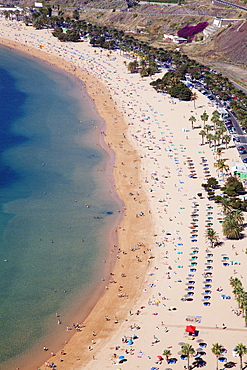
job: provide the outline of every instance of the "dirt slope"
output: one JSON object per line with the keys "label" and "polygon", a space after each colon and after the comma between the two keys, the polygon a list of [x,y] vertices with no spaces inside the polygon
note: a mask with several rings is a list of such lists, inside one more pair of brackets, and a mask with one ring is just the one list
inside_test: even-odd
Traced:
{"label": "dirt slope", "polygon": [[227,60],[233,61],[242,63],[247,64],[247,21],[240,21],[233,25],[229,28],[225,30],[216,38],[215,42],[215,46],[216,52],[222,53]]}

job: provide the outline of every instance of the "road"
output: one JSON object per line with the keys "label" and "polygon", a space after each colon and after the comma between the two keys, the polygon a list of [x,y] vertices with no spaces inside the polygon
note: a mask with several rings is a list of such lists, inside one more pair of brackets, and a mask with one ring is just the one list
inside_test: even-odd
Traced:
{"label": "road", "polygon": [[[231,112],[230,110],[222,106],[222,103],[220,99],[211,92],[211,90],[204,85],[197,81],[197,87],[194,85],[195,88],[199,87],[198,86],[199,84],[202,89],[203,89],[209,94],[213,96],[214,100],[213,98],[212,102],[217,103],[218,106],[226,109],[232,122],[232,127],[233,125],[236,131],[233,135],[239,137],[240,141],[241,142],[235,142],[236,147],[240,146],[244,146],[247,152],[247,136],[243,131],[239,123],[235,117]],[[247,158],[247,153],[241,155],[239,153],[241,161],[245,158]]]}
{"label": "road", "polygon": [[234,4],[231,3],[223,0],[213,0],[213,2],[216,2],[221,3],[225,5],[235,7],[240,9],[243,10],[247,11],[247,8]]}

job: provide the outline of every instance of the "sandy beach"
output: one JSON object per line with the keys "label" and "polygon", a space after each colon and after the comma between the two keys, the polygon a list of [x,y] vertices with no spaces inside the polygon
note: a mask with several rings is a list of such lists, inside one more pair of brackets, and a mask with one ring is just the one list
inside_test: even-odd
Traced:
{"label": "sandy beach", "polygon": [[[182,344],[189,343],[197,350],[203,351],[207,369],[214,369],[216,360],[211,351],[212,344],[218,342],[227,350],[222,357],[238,363],[239,359],[233,356],[232,349],[239,343],[247,344],[247,336],[243,316],[238,314],[238,306],[229,283],[230,276],[238,277],[247,287],[247,277],[244,271],[247,257],[245,253],[246,238],[237,241],[225,240],[221,228],[222,213],[220,207],[205,197],[199,198],[196,193],[203,192],[201,185],[208,176],[218,176],[214,167],[216,153],[207,145],[201,145],[200,129],[192,130],[189,119],[192,114],[197,118],[195,126],[204,125],[199,116],[205,111],[210,115],[216,109],[209,100],[199,92],[197,102],[184,102],[156,92],[150,85],[152,78],[142,78],[138,75],[129,73],[124,63],[129,61],[117,51],[111,53],[93,48],[87,42],[75,43],[61,43],[51,35],[51,30],[36,30],[21,23],[0,18],[0,44],[23,51],[50,63],[72,74],[84,83],[106,125],[106,130],[100,134],[105,144],[115,152],[115,161],[113,166],[114,188],[124,203],[124,217],[116,231],[118,238],[117,245],[109,246],[110,253],[117,253],[116,262],[111,274],[98,283],[103,285],[104,293],[90,313],[79,330],[73,329],[74,334],[69,341],[66,326],[74,322],[64,324],[63,348],[51,345],[46,352],[41,348],[35,364],[43,370],[49,368],[49,364],[55,363],[57,369],[149,369],[153,367],[165,369],[181,369],[188,363],[180,358]],[[219,234],[222,244],[213,249],[206,243],[204,235],[209,222]],[[231,145],[223,154],[229,166],[239,161],[237,150]],[[171,366],[158,358],[166,348],[170,350],[175,361]],[[195,325],[199,335],[192,340],[185,332],[186,325]],[[33,369],[34,365],[24,364],[20,361],[19,368],[26,370]],[[192,301],[184,301],[182,297],[190,295]],[[225,367],[222,361],[218,368]]]}

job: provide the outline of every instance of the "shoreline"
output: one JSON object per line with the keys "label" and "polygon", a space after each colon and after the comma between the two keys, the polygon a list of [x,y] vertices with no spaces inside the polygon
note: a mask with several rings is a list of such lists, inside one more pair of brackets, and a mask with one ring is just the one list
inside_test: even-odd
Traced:
{"label": "shoreline", "polygon": [[[27,55],[38,59],[50,65],[60,69],[62,73],[65,72],[72,75],[85,85],[87,93],[93,101],[98,112],[104,123],[106,134],[103,138],[99,132],[98,142],[109,157],[109,162],[108,167],[113,166],[111,170],[114,180],[111,184],[112,191],[115,191],[116,195],[113,195],[117,202],[122,203],[122,208],[128,201],[128,199],[123,200],[116,189],[117,187],[115,184],[120,182],[116,178],[116,172],[114,175],[114,166],[117,167],[120,162],[119,154],[111,147],[118,144],[118,140],[114,136],[114,128],[110,128],[112,117],[110,117],[113,113],[121,117],[121,127],[120,131],[126,132],[127,128],[121,113],[116,109],[115,104],[111,112],[105,112],[105,107],[102,103],[101,99],[108,99],[110,104],[112,99],[108,94],[101,82],[84,70],[74,69],[73,65],[57,57],[55,57],[34,48],[28,47],[19,43],[9,41],[0,37],[0,44],[5,47],[19,51]],[[82,336],[90,336],[92,331],[88,327],[87,321],[95,321],[94,317],[98,316],[98,310],[97,306],[103,305],[108,304],[108,309],[112,309],[111,298],[115,299],[115,292],[112,294],[104,289],[99,282],[97,297],[93,299],[93,303],[88,306],[92,307],[85,312],[78,315],[81,319],[83,315],[85,327],[82,331]],[[119,229],[125,228],[124,216],[121,216],[119,224],[113,227],[110,237],[110,245],[116,244],[117,237],[119,240]],[[117,277],[116,268],[116,257],[110,255],[110,249],[109,254],[110,262],[108,262],[109,266],[104,269],[109,273],[105,283],[110,280],[110,271]],[[25,365],[25,370],[33,369],[34,361],[31,360],[27,368],[27,356],[30,357],[30,355],[24,355],[23,361],[20,361],[20,368]],[[67,349],[74,336],[78,336],[80,333],[69,334],[69,343],[65,345]],[[128,309],[125,307],[124,311],[120,316],[120,313],[118,318],[126,316]],[[91,361],[91,354],[83,359],[83,361]],[[48,359],[51,357],[42,355],[39,357]],[[106,294],[111,297],[103,299]],[[138,293],[138,288],[136,288],[135,296]],[[55,350],[57,350],[57,346],[54,344]],[[114,325],[111,330],[115,331]],[[96,90],[92,85],[97,86]],[[98,95],[99,91],[101,91],[101,95]],[[121,158],[123,158],[121,152]]]}
{"label": "shoreline", "polygon": [[[96,102],[98,97],[97,109],[100,115],[104,115],[107,123],[105,141],[116,153],[116,161],[113,167],[115,179],[115,188],[126,207],[122,222],[118,229],[118,245],[121,249],[115,265],[114,274],[109,288],[85,321],[86,327],[74,335],[64,348],[66,355],[59,353],[49,359],[57,365],[58,370],[76,369],[93,370],[113,368],[120,363],[119,356],[125,355],[127,361],[121,364],[121,369],[149,368],[157,365],[157,356],[168,348],[177,362],[173,364],[174,370],[180,370],[184,363],[181,358],[181,344],[190,341],[184,330],[188,322],[195,323],[200,334],[191,343],[197,351],[200,342],[206,343],[204,359],[210,368],[215,367],[215,358],[211,352],[212,343],[219,342],[227,349],[227,360],[237,362],[231,351],[238,342],[247,342],[243,318],[236,314],[237,306],[228,279],[233,276],[243,279],[243,285],[247,287],[245,244],[246,231],[243,239],[232,242],[223,236],[220,221],[223,215],[217,204],[210,202],[202,190],[201,185],[210,175],[219,179],[214,165],[216,155],[209,146],[200,144],[199,129],[191,129],[189,118],[193,113],[200,125],[200,117],[205,110],[210,116],[215,108],[206,97],[199,92],[195,108],[193,102],[184,102],[156,92],[149,86],[150,78],[141,79],[137,74],[127,73],[123,57],[114,52],[111,58],[84,43],[76,44],[62,44],[52,39],[47,31],[34,31],[31,38],[29,29],[14,22],[14,31],[4,22],[7,31],[12,31],[12,39],[19,38],[22,30],[22,39],[37,45],[41,42],[52,54],[48,61],[53,60],[55,52],[63,67],[69,62],[68,69],[78,76],[80,66],[88,71],[85,80],[88,92]],[[220,236],[222,244],[216,248],[207,247],[204,234],[209,221]],[[230,165],[240,160],[233,144],[224,153]],[[138,337],[131,348],[123,341],[124,337],[131,338],[134,330]],[[209,267],[213,273],[209,288],[205,286],[205,273]],[[223,265],[222,256],[239,263]],[[232,298],[224,300],[219,293],[218,287]],[[204,304],[205,288],[209,293],[209,305]],[[192,292],[192,302],[182,300]],[[97,85],[92,82],[90,75],[97,76]],[[197,230],[192,219],[195,209]],[[198,190],[203,192],[202,199],[197,196]],[[44,364],[40,368],[44,370],[48,367]],[[191,177],[191,171],[197,175]],[[106,314],[111,320],[105,320]],[[72,67],[68,60],[72,60]]]}

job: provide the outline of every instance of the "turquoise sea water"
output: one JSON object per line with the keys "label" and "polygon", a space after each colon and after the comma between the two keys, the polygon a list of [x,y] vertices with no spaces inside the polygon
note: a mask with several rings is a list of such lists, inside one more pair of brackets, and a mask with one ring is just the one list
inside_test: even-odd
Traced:
{"label": "turquoise sea water", "polygon": [[[0,52],[0,247],[0,364],[23,353],[31,347],[44,335],[57,329],[56,312],[62,313],[79,309],[79,301],[90,298],[91,290],[99,280],[102,262],[106,257],[109,246],[109,231],[117,219],[119,206],[110,193],[109,183],[105,171],[98,171],[107,165],[108,158],[106,152],[96,145],[98,132],[93,126],[102,125],[102,121],[95,111],[93,104],[78,82],[41,62],[1,47]],[[70,302],[76,302],[74,306]]]}

